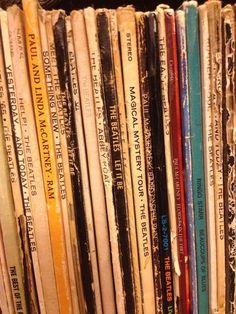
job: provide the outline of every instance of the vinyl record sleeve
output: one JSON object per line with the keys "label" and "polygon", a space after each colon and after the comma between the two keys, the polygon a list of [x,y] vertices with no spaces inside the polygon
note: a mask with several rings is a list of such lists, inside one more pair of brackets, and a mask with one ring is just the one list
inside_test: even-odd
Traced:
{"label": "vinyl record sleeve", "polygon": [[112,185],[115,209],[117,219],[118,235],[120,250],[120,257],[123,276],[123,284],[125,296],[125,311],[132,314],[135,310],[132,266],[131,259],[130,238],[128,220],[127,202],[126,195],[123,159],[122,154],[122,146],[120,130],[119,112],[115,79],[113,56],[111,38],[111,33],[109,19],[109,9],[98,9],[96,12],[96,16],[99,47],[100,51],[102,79],[104,88],[105,109],[107,114],[107,127],[109,131],[111,156],[111,164],[113,187]]}
{"label": "vinyl record sleeve", "polygon": [[222,107],[222,127],[223,149],[223,176],[224,190],[225,220],[225,251],[226,257],[225,261],[226,281],[226,304],[225,311],[228,313],[232,313],[236,310],[235,303],[236,291],[235,260],[235,247],[236,221],[235,213],[236,199],[235,187],[236,177],[235,145],[234,138],[234,133],[235,127],[234,123],[235,117],[235,48],[235,13],[233,7],[230,5],[226,5],[222,10],[222,48],[222,94],[223,98]]}
{"label": "vinyl record sleeve", "polygon": [[27,51],[32,94],[33,98],[35,117],[38,137],[38,141],[41,159],[45,191],[48,208],[48,213],[50,232],[52,244],[53,257],[56,281],[59,305],[59,309],[62,311],[72,312],[72,306],[71,293],[69,284],[68,267],[65,244],[64,230],[62,216],[62,211],[59,194],[59,187],[57,177],[57,171],[53,140],[51,129],[49,103],[43,67],[41,41],[38,20],[38,3],[34,1],[23,1],[24,12],[26,16],[25,20],[25,24]]}
{"label": "vinyl record sleeve", "polygon": [[105,196],[108,222],[113,272],[113,277],[115,289],[116,305],[118,313],[125,311],[125,294],[122,277],[123,277],[122,271],[123,273],[120,257],[120,249],[117,217],[115,209],[115,201],[113,195],[112,165],[111,160],[111,147],[108,127],[108,119],[106,109],[106,102],[104,96],[104,89],[101,68],[101,60],[99,48],[96,20],[96,15],[95,10],[91,7],[84,9],[84,15],[89,48],[90,66],[92,78],[92,92],[93,92],[96,117],[96,127],[98,142],[100,164],[101,166]]}
{"label": "vinyl record sleeve", "polygon": [[156,306],[156,312],[158,313],[162,311],[161,268],[160,266],[158,228],[158,211],[155,184],[153,153],[152,140],[151,117],[150,87],[148,72],[148,63],[147,42],[149,38],[148,29],[148,16],[142,12],[136,12],[137,33],[138,47],[138,57],[139,65],[140,85],[141,103],[142,113],[142,117],[144,133],[145,154],[146,166],[146,173],[148,194],[149,210],[150,216],[151,236],[153,263],[153,270],[155,294]]}
{"label": "vinyl record sleeve", "polygon": [[208,247],[208,262],[209,284],[209,307],[212,313],[216,312],[218,307],[217,284],[217,269],[216,260],[217,256],[216,243],[216,228],[215,207],[211,205],[214,204],[214,180],[213,147],[213,136],[212,117],[211,94],[211,83],[210,50],[208,20],[206,3],[203,5],[199,6],[198,10],[199,14],[199,30],[200,50],[201,72],[201,84],[202,112],[203,140],[204,166],[205,172],[205,183],[206,203]]}
{"label": "vinyl record sleeve", "polygon": [[198,308],[200,313],[204,313],[208,311],[208,280],[207,245],[207,230],[206,211],[205,188],[204,166],[203,145],[202,115],[201,102],[200,60],[200,53],[198,29],[198,13],[195,2],[191,2],[185,7],[186,17],[186,29],[187,47],[188,69],[188,80],[189,96],[190,114],[191,136],[192,173],[193,193],[193,200],[195,215],[196,252],[197,264],[198,290]]}
{"label": "vinyl record sleeve", "polygon": [[211,76],[211,95],[212,117],[213,141],[213,154],[214,176],[214,189],[215,197],[214,202],[216,225],[216,237],[217,259],[217,285],[218,307],[219,312],[225,312],[225,246],[224,213],[225,209],[223,187],[223,152],[222,129],[222,19],[221,8],[222,4],[221,1],[214,0],[206,2],[208,15],[208,23],[210,43]]}
{"label": "vinyl record sleeve", "polygon": [[[27,232],[24,225],[22,229],[20,228],[22,234],[21,237],[22,240],[24,253],[26,257],[24,265],[28,271],[24,273],[27,279],[30,298],[30,309],[34,308],[37,313],[39,310],[36,296],[35,285],[35,281],[37,288],[37,295],[41,309],[45,312],[45,306],[43,294],[43,290],[40,271],[34,224],[32,212],[32,207],[29,201],[30,193],[30,189],[28,183],[28,175],[26,171],[26,162],[25,153],[23,147],[22,133],[19,116],[19,108],[20,104],[18,102],[16,87],[16,78],[18,75],[18,68],[13,68],[12,56],[11,52],[15,51],[14,42],[10,38],[12,28],[8,26],[8,17],[6,11],[0,11],[1,28],[3,43],[3,52],[6,70],[6,78],[8,94],[8,115],[9,113],[8,121],[10,121],[10,127],[12,130],[13,140],[15,149],[17,168],[19,178],[20,188],[24,211],[24,214],[26,218],[27,226]],[[28,248],[26,241],[28,237],[30,248],[30,258],[32,258],[33,269],[29,267]]]}
{"label": "vinyl record sleeve", "polygon": [[[69,66],[69,72],[71,92],[71,100],[74,113],[76,136],[81,169],[82,190],[84,203],[84,210],[85,220],[81,219],[82,226],[79,237],[80,245],[81,266],[79,270],[82,278],[84,288],[84,292],[87,304],[88,311],[92,312],[96,306],[97,313],[102,312],[101,294],[99,278],[97,250],[94,226],[93,210],[92,205],[90,184],[89,183],[87,158],[84,134],[84,127],[82,119],[82,112],[78,78],[78,74],[76,64],[76,58],[73,40],[73,32],[71,22],[71,17],[67,15],[66,20],[67,46],[67,50]],[[86,235],[88,232],[88,242],[82,240]],[[84,230],[86,227],[86,233]],[[94,296],[94,302],[92,301]],[[83,303],[83,300],[79,301]]]}
{"label": "vinyl record sleeve", "polygon": [[141,282],[139,268],[139,261],[137,241],[137,234],[135,216],[135,212],[133,194],[131,172],[127,127],[126,118],[126,112],[124,96],[124,90],[122,73],[121,60],[118,29],[117,20],[117,10],[109,10],[110,16],[110,21],[111,35],[113,56],[115,75],[115,79],[117,94],[117,98],[119,110],[119,116],[120,128],[122,144],[122,155],[124,167],[125,184],[126,192],[128,213],[131,248],[132,262],[134,282],[135,298],[135,304],[136,312],[139,313],[142,311],[141,288]]}
{"label": "vinyl record sleeve", "polygon": [[92,79],[90,67],[90,61],[88,44],[86,32],[86,28],[82,9],[78,11],[72,11],[71,16],[75,51],[79,85],[81,100],[82,116],[84,127],[89,174],[95,229],[98,257],[98,263],[101,287],[102,304],[104,313],[115,313],[116,309],[113,278],[110,250],[109,235],[104,188],[103,183],[102,173],[99,156],[99,152],[96,125],[96,117],[92,83]]}
{"label": "vinyl record sleeve", "polygon": [[130,150],[131,171],[136,220],[137,235],[139,256],[143,306],[143,310],[151,313],[155,313],[155,300],[153,276],[152,256],[150,230],[149,214],[147,188],[145,173],[145,164],[144,147],[143,130],[140,93],[139,85],[140,79],[138,70],[137,41],[135,12],[132,6],[123,7],[117,8],[118,27],[121,50],[124,87],[125,100],[127,117],[128,133],[128,138]]}

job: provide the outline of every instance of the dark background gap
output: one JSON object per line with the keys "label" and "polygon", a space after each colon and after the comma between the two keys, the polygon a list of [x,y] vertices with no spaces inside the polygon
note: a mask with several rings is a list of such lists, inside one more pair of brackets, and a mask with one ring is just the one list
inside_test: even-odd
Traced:
{"label": "dark background gap", "polygon": [[[111,1],[99,0],[95,0],[91,1],[87,0],[39,0],[43,8],[48,9],[56,9],[60,8],[64,9],[68,12],[74,9],[81,9],[89,6],[93,6],[95,8],[101,8],[103,7],[115,9],[119,6],[124,6],[132,3],[136,10],[146,11],[150,11],[155,9],[157,5],[161,3],[165,3],[174,9],[177,9],[181,5],[183,1],[151,1],[125,0],[121,1],[115,0]],[[0,6],[5,9],[8,6],[14,3],[20,4],[22,2],[19,0],[0,0]],[[233,4],[236,1],[232,0],[227,1],[222,1],[223,5],[229,3]],[[198,1],[199,5],[206,1]]]}

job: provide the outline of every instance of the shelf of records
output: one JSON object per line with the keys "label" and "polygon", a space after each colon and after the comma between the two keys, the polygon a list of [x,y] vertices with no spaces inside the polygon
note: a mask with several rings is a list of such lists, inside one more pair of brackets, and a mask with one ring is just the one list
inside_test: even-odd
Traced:
{"label": "shelf of records", "polygon": [[0,265],[0,312],[4,314],[46,313],[53,314],[104,313],[108,314],[197,313],[236,313],[236,140],[235,5],[224,5],[218,0],[208,1],[198,6],[197,1],[187,1],[176,12],[167,5],[158,5],[155,11],[138,12],[131,5],[112,9],[87,7],[67,14],[62,10],[46,11],[39,6],[36,0],[23,0],[23,10],[16,5],[0,11]]}

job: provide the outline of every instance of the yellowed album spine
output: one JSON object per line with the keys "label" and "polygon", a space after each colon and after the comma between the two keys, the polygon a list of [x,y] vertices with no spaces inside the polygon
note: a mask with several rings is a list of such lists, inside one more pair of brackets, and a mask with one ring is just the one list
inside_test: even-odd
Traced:
{"label": "yellowed album spine", "polygon": [[28,1],[26,0],[22,2],[25,15],[25,23],[27,50],[29,68],[36,123],[43,175],[46,197],[48,208],[48,214],[52,248],[56,282],[60,313],[72,313],[72,302],[69,279],[68,263],[66,253],[65,238],[59,188],[57,176],[56,156],[55,156],[53,136],[51,128],[49,103],[43,66],[42,52],[38,16],[38,5],[36,0]]}
{"label": "yellowed album spine", "polygon": [[60,90],[60,86],[57,67],[55,47],[52,25],[52,15],[55,11],[51,12],[47,12],[43,10],[39,10],[39,23],[41,32],[44,70],[46,81],[49,98],[51,120],[51,124],[53,132],[57,171],[60,193],[63,222],[65,233],[65,237],[68,265],[70,284],[74,312],[78,312],[78,299],[75,275],[75,265],[73,261],[73,257],[71,235],[69,219],[69,216],[72,216],[73,206],[72,190],[70,193],[69,188],[71,188],[70,181],[70,176],[68,156],[64,122],[62,96]]}
{"label": "yellowed album spine", "polygon": [[100,287],[98,265],[98,261],[96,243],[95,233],[94,226],[94,221],[92,208],[91,193],[89,184],[88,169],[83,125],[81,108],[80,91],[79,93],[78,75],[76,65],[76,59],[73,40],[72,28],[71,21],[71,17],[67,15],[66,20],[67,43],[68,47],[68,57],[70,69],[70,81],[72,88],[72,100],[73,108],[75,115],[75,120],[77,137],[79,152],[81,168],[81,175],[83,182],[82,186],[83,192],[85,211],[88,234],[89,242],[89,251],[91,262],[92,267],[93,283],[94,287],[95,301],[97,313],[102,313],[101,292]]}
{"label": "yellowed album spine", "polygon": [[[6,132],[4,135],[4,127],[2,121],[4,118],[1,114],[0,119],[0,170],[1,174],[0,187],[0,219],[2,240],[3,242],[6,260],[7,270],[10,281],[10,285],[13,297],[14,311],[15,313],[20,314],[27,313],[26,297],[24,287],[24,281],[22,259],[22,253],[20,249],[20,243],[17,225],[14,203],[11,184],[12,180],[9,168],[9,156],[7,150],[5,139],[6,137]],[[5,67],[3,57],[3,51],[1,42],[2,38],[0,34],[0,91],[1,89],[0,98],[0,102],[2,111],[8,106],[7,87],[5,73]],[[10,138],[11,133],[7,133]]]}
{"label": "yellowed album spine", "polygon": [[110,19],[111,37],[113,53],[115,74],[117,93],[119,112],[122,146],[122,153],[124,165],[125,185],[126,186],[128,209],[128,215],[130,235],[131,246],[132,262],[134,277],[135,303],[137,313],[142,313],[142,302],[141,283],[139,269],[139,259],[138,252],[137,237],[134,205],[132,184],[131,179],[131,172],[129,150],[128,137],[128,133],[126,121],[126,113],[124,95],[124,91],[122,75],[121,59],[120,55],[118,35],[117,16],[116,10],[109,10],[110,15]]}
{"label": "yellowed album spine", "polygon": [[225,245],[226,257],[225,261],[226,283],[226,304],[225,313],[231,313],[235,312],[236,300],[235,286],[236,284],[235,267],[234,266],[236,261],[235,248],[235,241],[233,236],[236,232],[236,214],[235,210],[236,206],[236,161],[234,135],[234,117],[236,112],[234,107],[236,102],[235,77],[235,23],[235,11],[232,5],[228,4],[222,10],[222,73],[223,81],[222,79],[223,97],[222,120],[223,146],[223,171],[224,193],[225,217],[224,215],[225,225]]}
{"label": "yellowed album spine", "polygon": [[137,233],[139,254],[142,294],[143,309],[145,313],[155,313],[155,302],[152,259],[149,216],[147,189],[145,171],[144,145],[140,95],[139,84],[139,78],[137,54],[137,42],[136,33],[135,12],[132,6],[118,8],[117,12],[118,22],[118,28],[120,36],[123,74],[124,84],[124,90],[126,106],[128,131],[128,136],[130,151],[132,180],[133,186]]}
{"label": "yellowed album spine", "polygon": [[[27,174],[25,170],[26,169],[21,130],[18,108],[16,92],[16,87],[15,78],[18,74],[18,68],[16,69],[13,68],[12,58],[11,54],[13,54],[15,48],[13,43],[10,38],[11,34],[8,29],[8,19],[6,11],[0,11],[2,37],[3,41],[4,58],[6,71],[5,70],[8,92],[8,102],[11,125],[13,137],[13,139],[15,146],[15,151],[17,158],[17,163],[19,174],[19,178],[22,194],[24,213],[26,217],[27,221],[27,231],[20,228],[22,232],[26,231],[28,236],[29,241],[31,250],[31,256],[34,269],[34,276],[30,271],[30,267],[28,270],[29,274],[28,278],[35,278],[37,288],[37,292],[39,303],[43,313],[45,312],[43,292],[41,278],[40,274],[38,257],[33,221],[31,207],[29,201],[29,190],[27,180]],[[32,285],[32,289],[34,289],[34,285]],[[33,303],[33,299],[29,301]],[[23,234],[23,239],[25,236]]]}
{"label": "yellowed album spine", "polygon": [[[58,309],[56,290],[54,271],[52,257],[48,220],[47,213],[47,207],[43,183],[41,166],[39,160],[39,153],[34,119],[33,106],[30,88],[30,84],[27,70],[26,49],[24,40],[23,13],[18,6],[13,6],[8,9],[8,21],[13,65],[14,70],[20,72],[21,80],[15,79],[17,103],[22,133],[22,148],[24,152],[25,160],[25,170],[27,174],[27,181],[29,192],[28,198],[24,192],[24,198],[30,206],[26,210],[26,224],[30,227],[34,226],[36,241],[36,245],[39,258],[39,262],[40,274],[42,282],[45,305],[45,312],[50,313]],[[32,213],[32,218],[27,213],[31,207]],[[35,249],[35,246],[31,245],[31,251]],[[45,257],[45,249],[48,253]],[[18,77],[17,72],[14,77]]]}
{"label": "yellowed album spine", "polygon": [[99,157],[99,152],[96,125],[96,120],[95,107],[93,95],[92,77],[91,75],[89,51],[84,18],[82,10],[78,11],[72,11],[71,16],[75,51],[81,100],[83,125],[84,123],[85,140],[87,155],[93,210],[98,257],[98,263],[100,279],[103,311],[105,313],[116,313],[116,307],[113,280],[111,257],[109,238],[109,233],[107,219],[106,205],[101,168]]}
{"label": "yellowed album spine", "polygon": [[[22,311],[27,311],[24,286],[24,280],[22,258],[22,251],[20,245],[18,217],[23,214],[23,205],[20,190],[19,179],[14,148],[12,131],[11,126],[11,122],[6,119],[9,117],[9,109],[7,89],[7,82],[5,74],[5,64],[3,56],[4,56],[2,44],[2,35],[0,31],[0,104],[1,108],[0,123],[0,140],[1,178],[0,188],[1,192],[0,199],[1,199],[0,216],[1,231],[6,260],[7,272],[10,282],[10,288],[12,292],[13,301],[13,305],[16,313],[22,313]],[[19,205],[18,207],[14,205],[17,200]],[[15,283],[15,288],[12,284]]]}
{"label": "yellowed album spine", "polygon": [[[1,25],[5,35],[3,37],[4,56],[5,60],[7,81],[8,90],[10,90],[9,97],[9,104],[12,121],[12,129],[13,131],[17,157],[17,161],[19,172],[25,216],[25,224],[21,225],[22,238],[26,240],[23,241],[26,250],[24,251],[26,260],[29,255],[32,259],[34,274],[30,276],[35,278],[37,291],[37,295],[41,312],[45,314],[45,305],[43,293],[43,289],[40,270],[35,231],[34,222],[30,200],[30,188],[28,182],[28,177],[25,153],[23,147],[23,138],[20,121],[19,107],[23,99],[18,99],[17,95],[16,81],[18,81],[18,91],[25,87],[19,86],[19,80],[15,79],[21,75],[18,66],[14,67],[12,58],[15,58],[18,64],[18,57],[16,54],[18,47],[14,35],[18,29],[16,23],[17,19],[12,9],[9,9],[4,19],[1,17]],[[34,286],[32,278],[29,284],[30,292],[32,297],[31,304],[36,312],[37,304],[34,300]],[[31,271],[30,264],[29,262],[27,271],[30,275]],[[30,253],[27,253],[28,249],[26,243],[28,238]],[[11,12],[14,14],[13,20],[8,21],[9,16],[12,17]],[[23,234],[25,229],[27,236]],[[3,19],[5,21],[3,26]]]}
{"label": "yellowed album spine", "polygon": [[[39,274],[38,269],[34,273],[34,268],[36,268],[34,265],[34,257],[32,257],[31,251],[32,243],[32,239],[29,239],[28,224],[26,217],[27,216],[19,216],[20,234],[22,249],[24,253],[24,272],[26,280],[26,284],[25,286],[27,297],[28,304],[29,308],[29,312],[37,314],[40,313],[40,306],[42,309],[42,313],[45,313],[45,307],[43,302],[43,304],[39,304],[39,300],[42,296],[38,297],[38,289],[37,289],[35,277]],[[40,280],[40,276],[37,280],[38,281]],[[43,301],[44,303],[44,298]]]}
{"label": "yellowed album spine", "polygon": [[[2,259],[0,256],[0,311],[4,313],[9,314],[10,312],[8,305],[7,294],[4,283],[3,266],[1,264]],[[1,252],[0,252],[1,255],[3,253]]]}
{"label": "yellowed album spine", "polygon": [[214,201],[216,225],[216,238],[217,260],[217,286],[218,308],[219,313],[225,313],[225,239],[224,216],[224,205],[223,182],[223,154],[222,131],[222,51],[222,33],[221,29],[222,25],[221,6],[221,1],[215,0],[206,2],[208,13],[208,23],[210,43],[211,76],[211,95],[212,117],[213,143],[213,157],[214,179]]}
{"label": "yellowed album spine", "polygon": [[[4,283],[3,271],[1,263],[1,256],[0,258],[0,311],[4,313],[9,314],[9,309],[7,301],[7,293],[5,288]],[[1,251],[0,253],[1,255]]]}
{"label": "yellowed album spine", "polygon": [[[1,106],[1,110],[2,116],[4,136],[6,145],[10,175],[11,182],[13,194],[14,204],[15,204],[16,218],[23,214],[23,202],[20,188],[19,173],[18,175],[17,163],[14,144],[13,139],[13,135],[11,127],[10,111],[9,109],[7,91],[7,86],[4,86],[6,90],[3,89]],[[1,84],[6,84],[3,81],[5,74],[5,64],[3,51],[2,49],[1,58],[2,58],[1,63]],[[1,10],[0,13],[3,17],[0,17],[2,23],[4,23],[4,16],[6,15],[6,12]],[[3,33],[1,37],[3,41]],[[2,27],[1,28],[1,32],[3,32]],[[3,47],[0,48],[3,49]]]}
{"label": "yellowed album spine", "polygon": [[14,313],[21,314],[28,313],[26,303],[26,297],[24,287],[24,282],[22,265],[21,261],[20,246],[19,238],[17,233],[17,229],[14,210],[14,205],[12,193],[11,188],[10,177],[7,160],[7,155],[5,147],[2,122],[2,118],[0,118],[0,168],[1,173],[0,188],[0,201],[1,203],[0,212],[2,231],[2,237],[3,241],[7,267],[8,273],[10,280],[11,289],[13,297],[14,309]]}
{"label": "yellowed album spine", "polygon": [[[19,253],[19,262],[21,267],[23,267],[23,252],[20,248],[20,239],[19,218],[23,213],[23,203],[21,194],[19,177],[16,157],[12,131],[10,114],[9,107],[7,89],[7,83],[5,75],[5,66],[3,49],[2,44],[2,37],[1,30],[0,35],[0,89],[1,91],[0,96],[1,114],[3,127],[4,141],[4,145],[6,150],[8,166],[9,171],[11,188],[13,200],[13,207],[15,215],[16,221],[16,229],[17,227],[16,236],[17,234],[16,240],[20,250]],[[15,302],[22,302],[14,299],[14,308],[15,306]],[[9,257],[6,254],[7,262]],[[5,228],[2,232],[4,233]]]}

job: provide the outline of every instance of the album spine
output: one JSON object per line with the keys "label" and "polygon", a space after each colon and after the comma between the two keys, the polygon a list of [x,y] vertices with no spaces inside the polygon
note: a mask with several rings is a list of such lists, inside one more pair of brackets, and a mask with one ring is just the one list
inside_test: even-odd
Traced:
{"label": "album spine", "polygon": [[119,112],[115,80],[113,56],[111,40],[111,33],[109,23],[109,11],[105,9],[96,10],[96,15],[101,62],[101,68],[104,90],[105,107],[107,114],[107,126],[109,130],[111,155],[111,162],[113,185],[113,193],[116,215],[118,224],[119,240],[123,278],[123,282],[125,293],[125,308],[128,313],[133,313],[135,310],[133,282],[130,243],[130,238],[128,225],[127,204],[125,189],[124,170],[122,154],[119,116]]}
{"label": "album spine", "polygon": [[78,11],[72,11],[71,16],[73,35],[76,57],[76,62],[78,73],[78,78],[81,100],[82,114],[85,136],[90,184],[92,200],[97,249],[98,255],[98,261],[101,289],[102,305],[104,313],[116,313],[116,304],[113,279],[111,255],[109,239],[109,229],[107,220],[106,203],[103,182],[102,172],[100,162],[96,123],[96,116],[94,99],[93,94],[92,77],[91,73],[88,41],[86,33],[86,27],[83,13],[83,9]]}
{"label": "album spine", "polygon": [[[80,272],[82,277],[85,298],[87,303],[87,308],[89,312],[95,311],[95,306],[99,314],[102,310],[100,284],[99,280],[98,261],[94,224],[93,211],[91,197],[91,193],[88,174],[88,168],[84,134],[84,127],[82,119],[82,110],[79,87],[77,67],[76,66],[76,57],[73,39],[73,33],[71,22],[71,17],[67,15],[66,20],[67,46],[67,51],[69,66],[68,72],[69,72],[71,91],[71,98],[75,121],[76,137],[78,148],[78,152],[80,160],[81,171],[82,189],[83,197],[84,201],[85,221],[79,218],[78,225],[80,220],[82,220],[82,227],[78,231],[80,244],[81,268]],[[87,236],[84,230],[85,226],[88,234],[88,241],[82,239]],[[80,303],[82,303],[81,299]]]}
{"label": "album spine", "polygon": [[206,2],[208,13],[208,23],[210,43],[211,74],[211,95],[213,140],[213,158],[214,180],[214,190],[215,196],[214,201],[216,225],[216,237],[217,259],[217,286],[218,308],[219,312],[225,312],[225,231],[224,216],[225,208],[224,204],[223,181],[223,154],[222,131],[222,16],[221,12],[222,6],[221,1],[215,0]]}
{"label": "album spine", "polygon": [[131,250],[133,273],[134,284],[135,298],[135,308],[137,313],[141,313],[142,309],[141,290],[141,284],[139,268],[139,261],[137,241],[137,235],[135,218],[135,214],[132,183],[131,178],[131,171],[129,151],[128,135],[127,131],[126,114],[124,95],[124,90],[122,72],[119,39],[117,20],[117,10],[109,10],[110,14],[110,19],[111,35],[113,55],[115,75],[115,80],[117,92],[117,98],[119,110],[119,114],[120,130],[122,145],[122,155],[124,167],[124,172],[126,192],[128,213],[129,227],[131,246]]}
{"label": "album spine", "polygon": [[117,8],[118,28],[120,39],[124,86],[128,131],[128,138],[130,150],[131,170],[134,199],[136,223],[139,254],[142,294],[143,310],[151,313],[155,313],[155,299],[153,275],[153,268],[150,229],[148,199],[146,178],[145,171],[145,166],[144,143],[142,117],[140,91],[139,85],[140,81],[138,66],[137,43],[136,27],[135,12],[132,6],[123,7]]}
{"label": "album spine", "polygon": [[145,152],[147,185],[148,189],[148,197],[150,218],[151,230],[151,236],[153,259],[153,270],[155,294],[156,306],[156,310],[158,313],[162,312],[162,290],[161,275],[160,256],[158,232],[158,212],[156,191],[155,187],[154,166],[153,156],[152,135],[151,120],[152,118],[151,113],[150,88],[148,70],[148,56],[147,47],[148,49],[147,41],[149,40],[148,31],[149,31],[148,22],[149,17],[144,12],[137,12],[136,15],[137,27],[138,49],[139,63],[140,85],[142,112],[142,116],[144,132],[144,143],[146,148]]}
{"label": "album spine", "polygon": [[207,10],[206,4],[205,4],[198,7],[199,17],[200,61],[201,61],[201,78],[202,112],[202,123],[204,132],[203,133],[203,147],[204,159],[205,181],[206,205],[207,220],[208,260],[209,286],[209,306],[211,313],[217,313],[218,309],[217,284],[217,266],[216,262],[217,256],[216,242],[215,207],[211,205],[214,204],[214,176],[213,153],[213,135],[212,116],[211,93],[211,70],[209,34]]}
{"label": "album spine", "polygon": [[223,97],[222,106],[222,126],[223,148],[223,174],[224,192],[225,218],[225,231],[226,275],[226,306],[225,311],[228,313],[232,313],[236,310],[235,301],[236,296],[235,292],[236,279],[234,266],[235,260],[234,240],[233,242],[232,235],[236,233],[236,218],[234,209],[236,205],[236,191],[234,186],[236,181],[236,172],[235,149],[234,135],[235,125],[235,96],[235,68],[231,65],[235,65],[235,13],[231,5],[226,5],[222,10],[222,75],[223,79],[222,84],[222,93]]}
{"label": "album spine", "polygon": [[72,313],[72,303],[68,272],[68,263],[66,253],[64,230],[62,215],[62,210],[60,198],[59,186],[57,176],[56,156],[55,156],[53,135],[51,130],[50,113],[50,106],[47,93],[46,82],[44,74],[41,43],[39,24],[38,6],[37,1],[23,1],[23,7],[25,15],[25,26],[28,62],[31,85],[34,107],[36,126],[38,138],[38,143],[40,152],[45,191],[48,209],[48,214],[51,240],[58,298],[59,308],[62,313]]}
{"label": "album spine", "polygon": [[193,202],[195,209],[196,248],[198,287],[198,307],[200,313],[205,313],[208,309],[208,281],[207,248],[207,234],[206,211],[205,188],[204,168],[203,151],[203,140],[201,98],[200,63],[199,38],[198,33],[198,12],[196,6],[190,2],[186,7],[186,28],[187,46],[188,68],[188,80],[190,112],[191,135],[192,161],[193,197]]}

